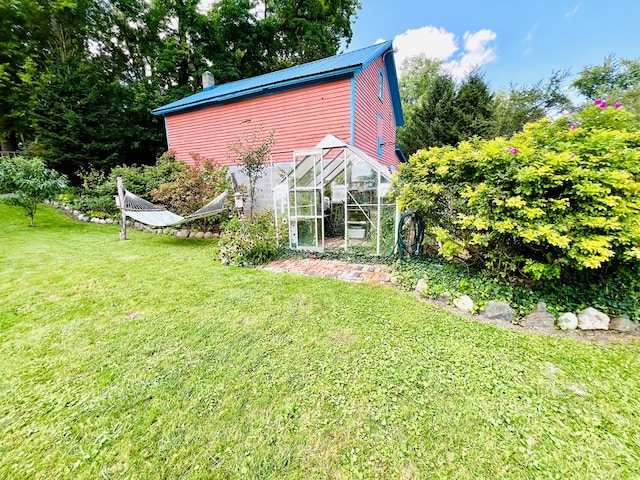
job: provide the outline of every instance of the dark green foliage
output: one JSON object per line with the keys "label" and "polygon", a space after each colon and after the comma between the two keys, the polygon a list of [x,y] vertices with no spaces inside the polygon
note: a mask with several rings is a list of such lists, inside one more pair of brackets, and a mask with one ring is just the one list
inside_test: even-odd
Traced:
{"label": "dark green foliage", "polygon": [[250,0],[223,0],[209,3],[207,13],[199,10],[205,4],[197,0],[120,0],[111,2],[54,0],[43,2],[32,0],[8,0],[0,3],[0,140],[5,148],[16,150],[20,141],[30,154],[43,156],[51,165],[68,174],[74,183],[80,180],[75,175],[79,169],[96,168],[106,171],[119,164],[152,164],[165,147],[162,120],[149,114],[152,109],[195,92],[201,88],[201,74],[210,69],[220,84],[335,54],[344,41],[348,44],[352,34],[351,23],[360,6],[357,0],[315,0],[311,1],[271,0],[257,5]]}
{"label": "dark green foliage", "polygon": [[0,200],[8,204],[22,208],[30,220],[30,225],[34,227],[34,219],[38,205],[45,200],[52,199],[62,190],[66,183],[66,178],[54,170],[47,167],[42,159],[35,157],[30,158],[22,156],[0,160]]}
{"label": "dark green foliage", "polygon": [[93,216],[100,217],[107,216],[116,217],[119,212],[115,204],[114,196],[117,195],[117,178],[122,176],[125,189],[149,201],[153,201],[152,192],[163,184],[170,182],[174,174],[187,168],[183,163],[175,161],[171,153],[159,158],[155,166],[119,166],[112,169],[108,176],[102,172],[94,169],[81,171],[79,176],[82,182],[82,188],[81,193],[76,195],[72,200],[72,204],[75,209]]}
{"label": "dark green foliage", "polygon": [[422,293],[432,299],[447,292],[454,296],[469,295],[480,308],[489,301],[503,301],[511,305],[521,317],[531,312],[538,302],[543,301],[547,304],[548,310],[557,315],[566,312],[577,312],[589,306],[597,308],[611,316],[626,315],[636,320],[640,319],[640,272],[637,266],[620,268],[614,275],[604,275],[600,272],[586,271],[574,273],[561,280],[549,280],[539,284],[523,287],[497,279],[485,270],[475,267],[468,267],[461,263],[448,262],[438,257],[425,257],[417,262],[398,262],[393,265],[394,276],[404,288],[412,290],[420,279],[424,279],[428,288]]}
{"label": "dark green foliage", "polygon": [[457,119],[457,135],[460,140],[464,140],[476,136],[483,139],[492,138],[495,132],[494,109],[493,96],[482,74],[478,71],[474,71],[469,75],[458,88],[455,103],[455,116]]}
{"label": "dark green foliage", "polygon": [[405,127],[398,129],[398,143],[406,153],[413,153],[421,149],[435,146],[456,145],[461,141],[474,137],[491,138],[495,130],[493,97],[482,75],[476,71],[472,72],[458,87],[450,76],[442,71],[442,63],[419,57],[409,60],[403,67],[406,72],[406,77],[401,79],[400,88],[405,116]]}

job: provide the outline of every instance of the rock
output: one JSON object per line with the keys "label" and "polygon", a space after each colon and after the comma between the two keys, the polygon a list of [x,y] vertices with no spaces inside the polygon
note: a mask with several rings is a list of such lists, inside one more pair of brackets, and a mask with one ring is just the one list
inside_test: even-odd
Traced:
{"label": "rock", "polygon": [[107,223],[106,219],[100,219],[99,222],[101,224],[107,224]]}
{"label": "rock", "polygon": [[533,310],[532,313],[545,312],[547,312],[547,307],[546,303],[541,301],[542,302],[538,302],[536,306]]}
{"label": "rock", "polygon": [[575,314],[570,312],[566,312],[559,317],[556,323],[557,327],[562,330],[575,330],[578,326],[578,319]]}
{"label": "rock", "polygon": [[588,307],[577,314],[578,322],[578,328],[582,330],[608,330],[610,321],[610,317],[594,308]]}
{"label": "rock", "polygon": [[441,295],[438,295],[435,300],[443,303],[448,304],[451,302],[452,296],[450,292],[446,291]]}
{"label": "rock", "polygon": [[91,223],[100,223],[100,219],[95,217],[92,217],[90,220]]}
{"label": "rock", "polygon": [[511,306],[506,303],[502,302],[493,301],[489,301],[485,306],[481,314],[485,317],[491,319],[498,319],[507,322],[512,323],[515,316],[515,312]]}
{"label": "rock", "polygon": [[417,283],[416,287],[415,287],[414,291],[419,294],[423,294],[423,292],[429,287],[424,279],[420,279]]}
{"label": "rock", "polygon": [[190,233],[189,230],[183,229],[176,232],[175,236],[178,238],[188,238]]}
{"label": "rock", "polygon": [[208,239],[213,238],[214,236],[214,234],[212,232],[208,231],[206,233],[205,231],[203,238]]}
{"label": "rock", "polygon": [[462,297],[453,300],[453,304],[458,308],[465,311],[470,312],[473,310],[474,304],[473,300],[467,295],[463,295]]}
{"label": "rock", "polygon": [[526,315],[521,323],[522,327],[552,329],[555,328],[555,316],[547,312],[546,302],[539,302],[530,314]]}
{"label": "rock", "polygon": [[204,238],[204,232],[200,231],[195,234],[195,238],[199,238],[200,239]]}
{"label": "rock", "polygon": [[635,331],[637,327],[636,323],[631,320],[628,317],[622,316],[618,317],[614,317],[609,324],[609,329],[622,332],[626,332]]}

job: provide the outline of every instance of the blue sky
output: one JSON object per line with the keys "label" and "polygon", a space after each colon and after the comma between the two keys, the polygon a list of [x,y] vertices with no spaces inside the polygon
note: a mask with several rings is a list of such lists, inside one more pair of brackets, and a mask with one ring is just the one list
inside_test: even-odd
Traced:
{"label": "blue sky", "polygon": [[362,7],[353,26],[354,35],[347,51],[371,45],[380,40],[393,40],[398,52],[395,60],[420,53],[441,59],[449,65],[454,76],[461,76],[474,65],[479,65],[493,91],[508,86],[510,82],[523,86],[548,78],[552,71],[569,69],[572,75],[576,75],[586,65],[601,64],[605,56],[613,54],[618,58],[640,58],[640,0],[555,0],[467,1],[455,0],[361,0]]}

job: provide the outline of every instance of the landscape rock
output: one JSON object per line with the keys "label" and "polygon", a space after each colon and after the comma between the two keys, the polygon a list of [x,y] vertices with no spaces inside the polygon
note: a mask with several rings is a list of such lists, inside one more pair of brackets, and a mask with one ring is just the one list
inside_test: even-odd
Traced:
{"label": "landscape rock", "polygon": [[423,294],[423,292],[429,287],[424,279],[420,279],[417,283],[416,287],[415,287],[414,291],[419,294]]}
{"label": "landscape rock", "polygon": [[204,238],[204,232],[200,231],[195,234],[195,238],[200,238],[198,239]]}
{"label": "landscape rock", "polygon": [[578,318],[574,313],[570,312],[566,312],[559,317],[556,324],[557,327],[562,330],[575,330],[578,326]]}
{"label": "landscape rock", "polygon": [[622,316],[618,317],[614,317],[609,324],[609,329],[622,332],[626,332],[635,331],[637,327],[636,323],[631,320],[628,317]]}
{"label": "landscape rock", "polygon": [[213,238],[214,236],[214,234],[212,232],[208,231],[204,233],[204,237],[202,238],[210,239],[208,238]]}
{"label": "landscape rock", "polygon": [[183,229],[176,232],[175,236],[178,238],[188,238],[190,233],[189,230]]}
{"label": "landscape rock", "polygon": [[547,311],[546,303],[542,302],[539,302],[530,314],[526,315],[520,325],[526,327],[550,329],[555,328],[555,316]]}
{"label": "landscape rock", "polygon": [[446,291],[441,295],[438,295],[435,300],[443,303],[448,304],[452,301],[452,296],[450,292]]}
{"label": "landscape rock", "polygon": [[608,330],[610,321],[610,317],[604,313],[592,307],[588,307],[577,314],[578,322],[578,328],[582,330]]}
{"label": "landscape rock", "polygon": [[464,295],[461,297],[453,300],[453,304],[458,308],[465,311],[470,312],[472,312],[474,306],[474,302],[468,295]]}
{"label": "landscape rock", "polygon": [[509,323],[513,322],[515,316],[515,312],[511,306],[506,303],[502,302],[493,301],[489,301],[485,306],[482,312],[483,316],[490,319],[498,319]]}

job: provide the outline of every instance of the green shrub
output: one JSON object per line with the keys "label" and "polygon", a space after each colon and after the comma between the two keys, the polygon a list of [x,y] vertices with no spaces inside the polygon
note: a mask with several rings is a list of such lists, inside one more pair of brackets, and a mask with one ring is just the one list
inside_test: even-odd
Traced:
{"label": "green shrub", "polygon": [[115,204],[114,197],[117,193],[117,178],[122,177],[125,188],[135,194],[149,201],[153,201],[152,192],[164,183],[170,182],[173,174],[186,168],[182,162],[176,161],[173,153],[168,152],[160,158],[155,166],[119,166],[114,168],[107,174],[99,170],[82,170],[77,174],[82,181],[82,193],[73,199],[72,204],[74,208],[91,216],[101,217],[103,216],[118,217],[119,211]]}
{"label": "green shrub", "polygon": [[35,226],[34,219],[38,205],[45,200],[53,199],[66,186],[66,177],[47,167],[43,159],[36,157],[17,156],[13,158],[0,160],[0,201],[23,209],[26,215],[30,220],[30,225]]}
{"label": "green shrub", "polygon": [[562,280],[551,280],[526,287],[512,284],[496,278],[484,269],[447,261],[442,258],[435,257],[409,262],[398,261],[393,266],[394,276],[402,287],[408,290],[413,290],[420,279],[424,279],[427,285],[424,295],[432,299],[448,291],[455,297],[468,294],[480,309],[490,300],[503,301],[511,305],[520,317],[530,313],[539,301],[545,301],[549,311],[557,315],[566,312],[577,312],[589,306],[594,307],[612,316],[626,315],[635,320],[640,320],[640,269],[620,268],[615,274],[605,275],[589,270],[580,271]]}
{"label": "green shrub", "polygon": [[273,212],[268,211],[259,214],[255,214],[252,220],[234,217],[225,224],[219,240],[219,257],[222,264],[241,266],[251,266],[263,264],[278,256],[278,246]]}
{"label": "green shrub", "polygon": [[509,139],[463,142],[457,147],[434,148],[420,151],[401,167],[394,183],[401,208],[418,211],[425,219],[427,251],[436,251],[447,258],[482,263],[493,275],[505,278],[522,278],[532,281],[573,277],[576,272],[588,270],[610,275],[622,268],[636,270],[640,257],[640,127],[633,115],[618,106],[610,107],[598,102],[580,112],[573,122],[565,118],[554,121],[546,120],[527,125],[523,132]]}

